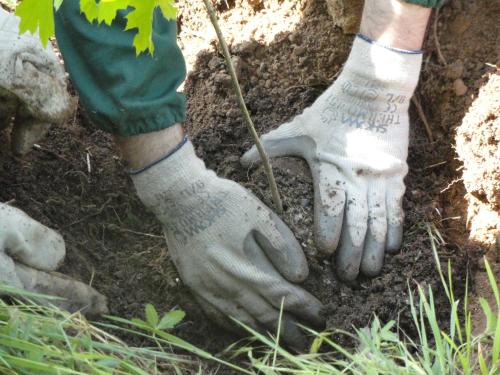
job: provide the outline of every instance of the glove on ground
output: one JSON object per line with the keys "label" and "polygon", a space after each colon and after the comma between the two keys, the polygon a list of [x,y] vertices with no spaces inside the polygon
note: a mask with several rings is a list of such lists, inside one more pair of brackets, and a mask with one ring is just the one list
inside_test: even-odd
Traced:
{"label": "glove on ground", "polygon": [[[49,302],[71,312],[80,311],[88,315],[100,315],[108,312],[106,298],[89,286],[60,274],[54,273],[65,257],[65,245],[61,235],[37,222],[20,210],[5,204],[0,204],[0,282],[16,288],[22,289],[32,292],[61,297],[66,300],[50,300]],[[39,299],[40,303],[47,303],[43,299]]]}

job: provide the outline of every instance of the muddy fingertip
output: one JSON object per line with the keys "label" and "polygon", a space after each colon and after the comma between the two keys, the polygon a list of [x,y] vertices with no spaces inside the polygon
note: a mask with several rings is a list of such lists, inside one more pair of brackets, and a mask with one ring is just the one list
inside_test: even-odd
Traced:
{"label": "muddy fingertip", "polygon": [[397,253],[400,249],[402,245],[403,237],[403,224],[396,226],[389,224],[387,230],[386,251],[392,254]]}

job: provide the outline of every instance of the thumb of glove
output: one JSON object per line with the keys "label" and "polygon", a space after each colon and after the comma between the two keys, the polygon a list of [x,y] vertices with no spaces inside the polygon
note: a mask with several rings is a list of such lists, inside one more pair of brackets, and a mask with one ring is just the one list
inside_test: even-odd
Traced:
{"label": "thumb of glove", "polygon": [[31,267],[41,270],[51,271],[56,269],[63,260],[65,256],[65,244],[61,235],[34,220],[22,211],[18,209],[5,204],[0,204],[0,252],[4,252],[8,255],[20,262]]}
{"label": "thumb of glove", "polygon": [[[266,134],[261,137],[262,144],[269,157],[294,156],[303,156],[304,147],[303,142],[304,140],[302,136],[303,134],[300,121],[293,121],[282,125],[278,128]],[[241,164],[246,167],[252,164],[260,161],[260,156],[255,145],[243,155],[240,160]]]}

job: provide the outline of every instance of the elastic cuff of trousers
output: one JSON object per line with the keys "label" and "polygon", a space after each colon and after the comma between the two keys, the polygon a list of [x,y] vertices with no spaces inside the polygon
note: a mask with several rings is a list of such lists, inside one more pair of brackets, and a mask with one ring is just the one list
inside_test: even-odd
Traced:
{"label": "elastic cuff of trousers", "polygon": [[408,3],[422,6],[428,8],[437,8],[443,5],[446,0],[404,0],[404,2]]}
{"label": "elastic cuff of trousers", "polygon": [[166,154],[160,158],[142,168],[138,169],[129,169],[128,168],[127,173],[132,176],[137,175],[149,169],[170,157],[185,145],[188,141],[188,136],[186,135],[181,142],[172,149]]}
{"label": "elastic cuff of trousers", "polygon": [[119,124],[115,124],[104,119],[96,113],[92,114],[88,114],[93,123],[100,129],[109,133],[123,137],[128,137],[162,130],[179,123],[183,123],[185,120],[185,111],[182,109],[175,110],[168,108],[150,117],[134,118],[130,118],[120,122]]}
{"label": "elastic cuff of trousers", "polygon": [[415,55],[416,54],[421,54],[424,52],[421,50],[408,50],[392,47],[379,42],[374,40],[363,34],[359,33],[356,36],[361,39],[371,44],[374,44],[384,48],[398,53]]}

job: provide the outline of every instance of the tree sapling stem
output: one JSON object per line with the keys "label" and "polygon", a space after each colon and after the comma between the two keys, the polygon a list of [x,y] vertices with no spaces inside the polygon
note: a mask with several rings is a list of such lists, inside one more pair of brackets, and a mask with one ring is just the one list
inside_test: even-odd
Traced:
{"label": "tree sapling stem", "polygon": [[238,103],[248,129],[252,136],[265,169],[266,174],[268,179],[272,196],[276,211],[281,215],[283,211],[282,203],[269,159],[269,158],[260,140],[244,100],[238,80],[234,67],[232,63],[231,56],[218,22],[216,14],[210,0],[203,0],[212,23],[217,35],[230,75],[232,83],[237,99]]}

